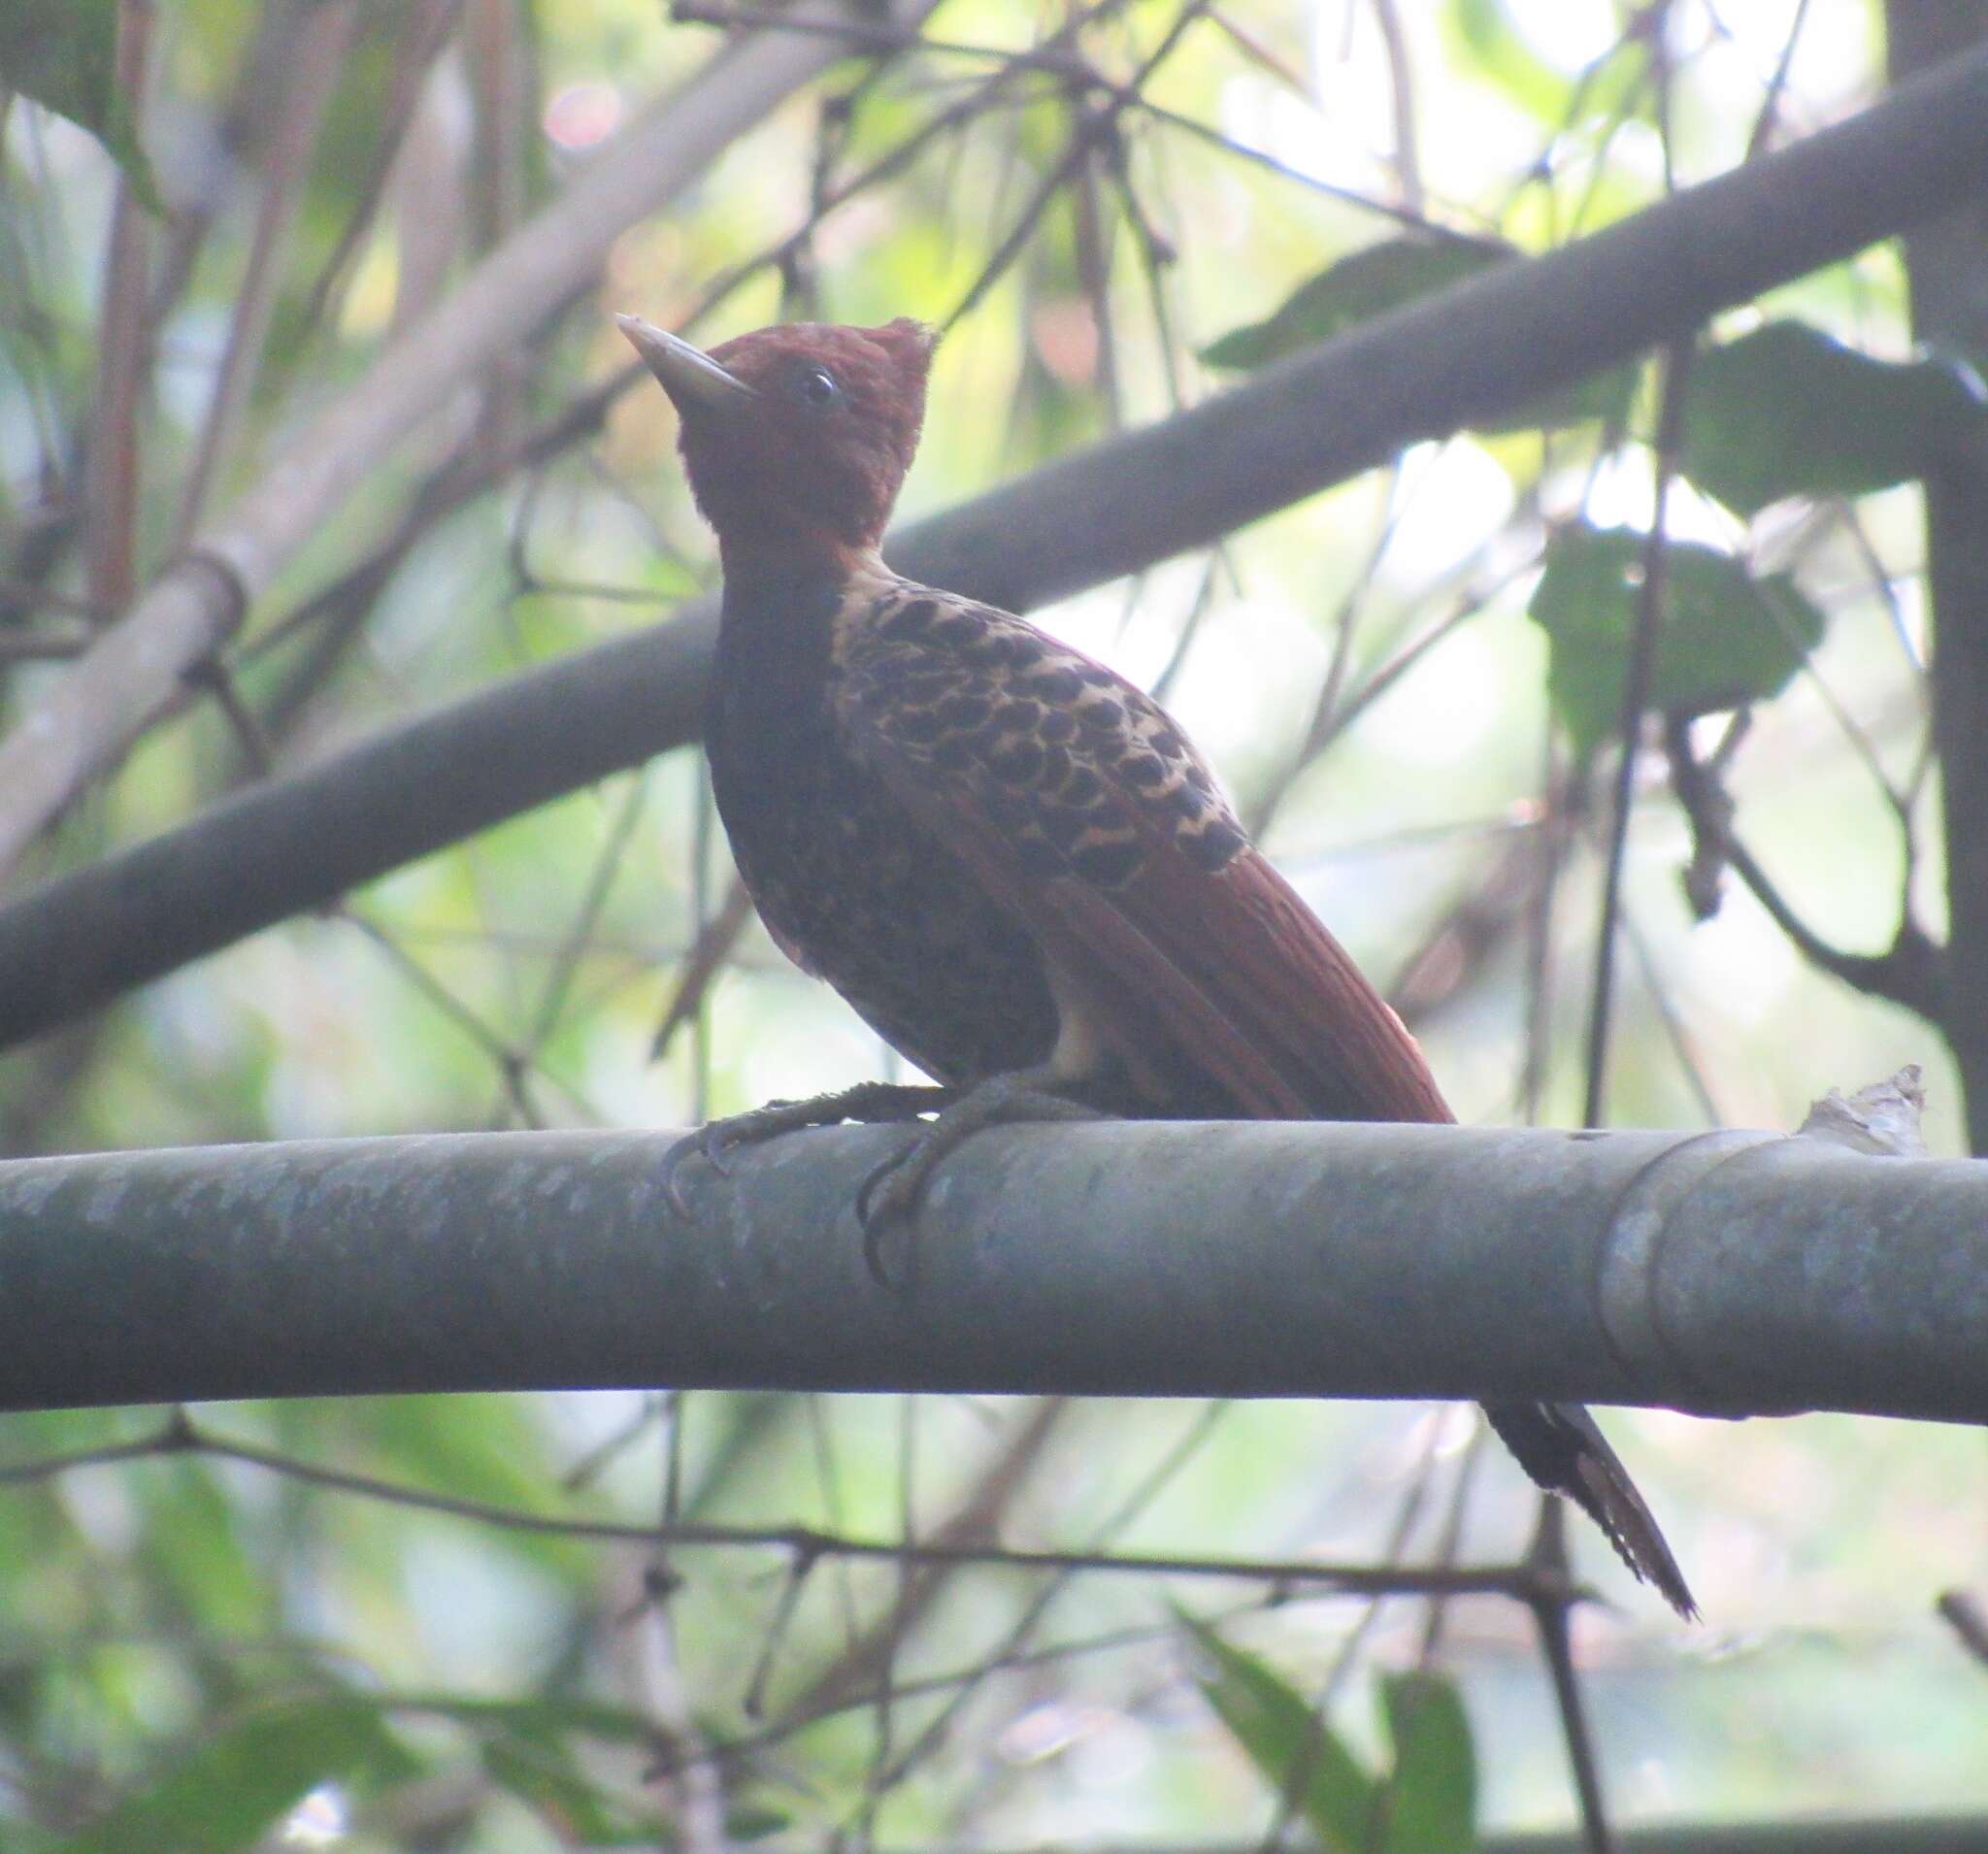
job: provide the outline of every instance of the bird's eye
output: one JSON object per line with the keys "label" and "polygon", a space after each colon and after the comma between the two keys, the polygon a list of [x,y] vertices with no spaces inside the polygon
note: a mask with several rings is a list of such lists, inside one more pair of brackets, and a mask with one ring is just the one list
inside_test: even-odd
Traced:
{"label": "bird's eye", "polygon": [[831,374],[821,368],[810,368],[798,374],[794,381],[794,391],[797,397],[812,408],[824,409],[838,402],[842,396],[842,388]]}

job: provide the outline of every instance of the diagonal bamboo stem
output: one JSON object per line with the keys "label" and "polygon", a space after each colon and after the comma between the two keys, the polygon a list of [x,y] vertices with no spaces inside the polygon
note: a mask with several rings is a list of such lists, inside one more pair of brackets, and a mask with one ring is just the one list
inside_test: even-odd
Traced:
{"label": "diagonal bamboo stem", "polygon": [[[1690,329],[1710,314],[1945,210],[1988,175],[1988,51],[1927,72],[1860,116],[1543,257],[1502,267],[1292,359],[1189,411],[1070,456],[893,538],[891,559],[915,577],[1022,611],[1188,549],[1387,458],[1404,445],[1496,414]],[[247,791],[163,837],[119,853],[0,910],[0,1046],[39,1033],[215,948],[495,822],[695,738],[716,615],[712,601],[698,600],[657,629],[578,653],[382,733],[312,769]],[[225,632],[230,579],[203,553],[168,578],[0,751],[0,863],[145,725],[150,702]],[[263,534],[241,505],[230,517],[244,559],[267,570],[310,526],[291,514]],[[150,657],[117,668],[106,654],[141,644],[172,668],[162,681]],[[308,501],[315,520],[328,504],[322,477]]]}
{"label": "diagonal bamboo stem", "polygon": [[[678,90],[656,101],[594,159],[565,191],[497,247],[458,288],[388,345],[350,391],[341,394],[276,454],[251,487],[193,537],[190,546],[0,746],[0,879],[24,848],[181,694],[183,678],[232,634],[246,610],[355,487],[463,383],[499,360],[530,327],[595,276],[617,236],[666,204],[786,95],[844,54],[833,41],[767,32],[731,43]],[[907,17],[921,18],[931,0],[902,0]]]}

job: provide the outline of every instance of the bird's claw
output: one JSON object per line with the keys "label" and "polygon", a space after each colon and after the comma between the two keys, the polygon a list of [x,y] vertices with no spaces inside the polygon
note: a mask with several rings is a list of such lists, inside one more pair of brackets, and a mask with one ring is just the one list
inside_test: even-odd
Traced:
{"label": "bird's claw", "polygon": [[857,1192],[853,1208],[862,1233],[865,1263],[873,1278],[885,1287],[898,1284],[883,1253],[885,1240],[894,1229],[911,1230],[930,1182],[943,1162],[974,1133],[1002,1124],[1093,1120],[1104,1116],[1097,1108],[1056,1094],[1029,1076],[1001,1076],[989,1079],[952,1103],[867,1175]]}
{"label": "bird's claw", "polygon": [[927,1128],[869,1171],[855,1194],[854,1210],[862,1235],[864,1263],[870,1275],[879,1286],[892,1287],[900,1284],[884,1254],[885,1242],[893,1233],[911,1226],[931,1175],[948,1147]]}
{"label": "bird's claw", "polygon": [[706,1161],[722,1178],[730,1179],[733,1169],[733,1154],[753,1137],[748,1130],[741,1128],[737,1123],[744,1115],[735,1118],[709,1123],[700,1131],[699,1149]]}
{"label": "bird's claw", "polygon": [[673,1143],[662,1159],[659,1181],[672,1208],[679,1218],[688,1221],[691,1215],[691,1207],[683,1189],[681,1169],[692,1156],[701,1156],[712,1162],[706,1140],[711,1128],[707,1126],[684,1136]]}
{"label": "bird's claw", "polygon": [[723,1178],[731,1178],[735,1156],[745,1148],[783,1133],[853,1119],[864,1121],[903,1120],[942,1108],[953,1097],[950,1090],[921,1085],[869,1082],[839,1093],[800,1101],[775,1100],[753,1110],[712,1120],[677,1141],[663,1156],[660,1179],[669,1202],[680,1217],[689,1221],[693,1212],[682,1184],[682,1168],[692,1157],[701,1158]]}
{"label": "bird's claw", "polygon": [[680,1217],[689,1220],[693,1211],[683,1187],[682,1168],[693,1156],[706,1162],[721,1178],[731,1178],[735,1154],[743,1147],[787,1128],[787,1111],[793,1104],[777,1101],[752,1111],[712,1120],[674,1142],[663,1157],[660,1179],[670,1203]]}

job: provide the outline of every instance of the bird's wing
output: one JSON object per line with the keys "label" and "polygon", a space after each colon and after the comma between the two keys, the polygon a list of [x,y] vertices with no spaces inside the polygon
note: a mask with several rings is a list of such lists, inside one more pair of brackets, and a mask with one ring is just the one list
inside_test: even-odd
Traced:
{"label": "bird's wing", "polygon": [[[991,897],[1036,936],[1052,967],[1077,985],[1087,1013],[1136,1075],[1219,1087],[1244,1116],[1446,1121],[1453,1118],[1415,1043],[1333,937],[1246,839],[1198,757],[1158,707],[1122,678],[1009,614],[907,585],[849,612],[837,637],[837,716],[846,745],[887,783],[912,815],[959,857]],[[1541,1486],[1573,1498],[1598,1522],[1627,1565],[1689,1618],[1696,1610],[1682,1575],[1628,1473],[1580,1406],[1511,1403],[1490,1407],[1492,1422]]]}
{"label": "bird's wing", "polygon": [[1098,1030],[1138,1072],[1174,1077],[1189,1098],[1215,1082],[1245,1115],[1447,1121],[1451,1116],[1416,1044],[1340,944],[1247,840],[1195,751],[1156,704],[1120,676],[1007,613],[905,584],[850,613],[836,631],[837,716],[845,744],[1038,939],[1051,964],[1078,988]]}

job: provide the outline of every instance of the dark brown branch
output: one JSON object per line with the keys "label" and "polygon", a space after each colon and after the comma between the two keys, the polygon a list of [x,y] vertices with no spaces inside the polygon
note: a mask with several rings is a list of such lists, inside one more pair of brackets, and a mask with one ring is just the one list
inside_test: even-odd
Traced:
{"label": "dark brown branch", "polygon": [[1673,790],[1691,824],[1698,846],[1693,866],[1729,865],[1801,955],[1813,966],[1860,991],[1905,1006],[1937,1025],[1944,1025],[1949,992],[1946,951],[1929,938],[1909,911],[1909,896],[1904,901],[1900,925],[1891,947],[1881,954],[1849,953],[1826,942],[1793,910],[1759,861],[1734,831],[1733,803],[1710,768],[1697,756],[1687,720],[1667,721],[1665,739]]}
{"label": "dark brown branch", "polygon": [[1539,1520],[1528,1557],[1539,1580],[1531,1604],[1542,1658],[1548,1670],[1579,1808],[1585,1854],[1617,1854],[1593,1737],[1573,1652],[1571,1619],[1577,1594],[1570,1586],[1565,1507],[1560,1501],[1542,1496],[1539,1503]]}
{"label": "dark brown branch", "polygon": [[697,1014],[712,981],[724,966],[751,917],[750,898],[743,882],[734,877],[715,914],[704,926],[683,960],[676,989],[651,1043],[650,1060],[659,1060],[667,1051],[678,1030]]}

